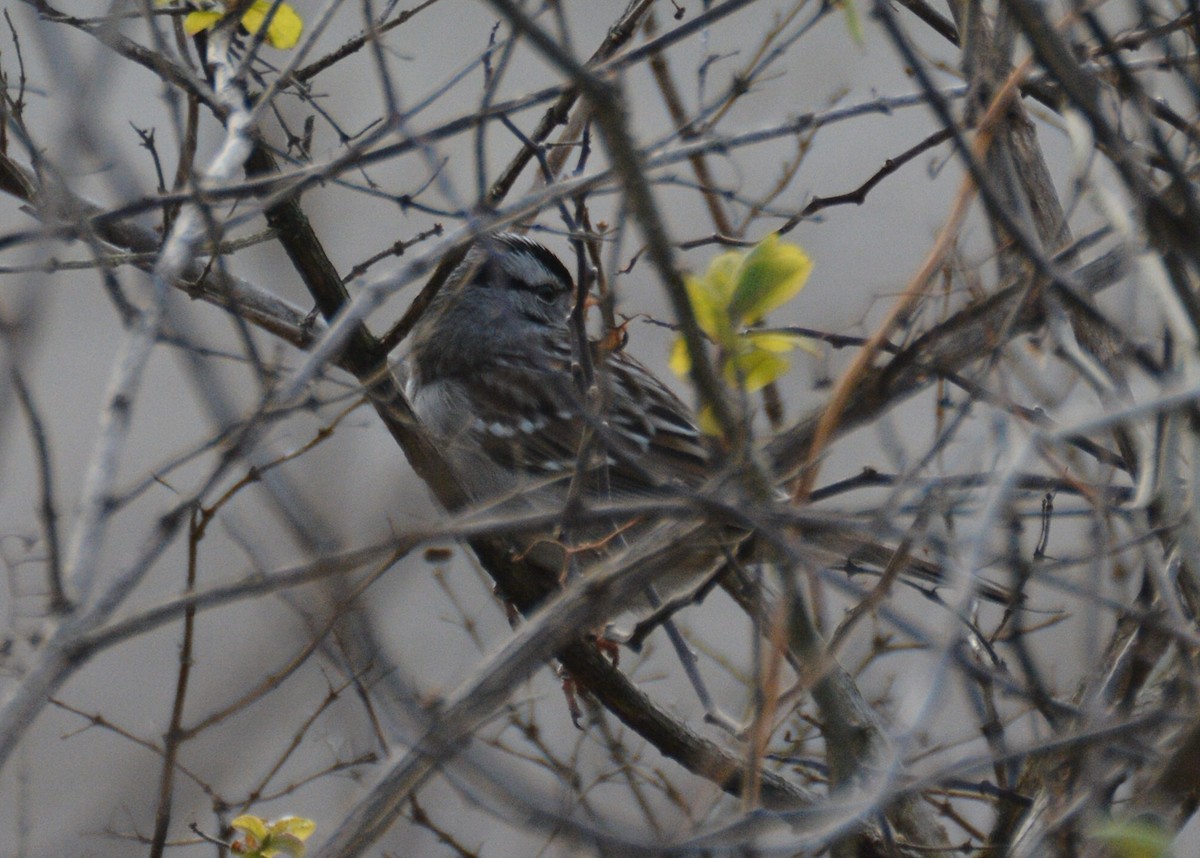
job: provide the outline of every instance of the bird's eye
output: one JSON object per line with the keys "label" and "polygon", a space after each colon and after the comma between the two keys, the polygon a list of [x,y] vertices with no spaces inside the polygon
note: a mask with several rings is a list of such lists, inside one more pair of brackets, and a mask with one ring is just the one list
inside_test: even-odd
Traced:
{"label": "bird's eye", "polygon": [[554,283],[548,282],[541,282],[532,286],[532,290],[538,299],[547,304],[552,303],[558,298],[559,290]]}

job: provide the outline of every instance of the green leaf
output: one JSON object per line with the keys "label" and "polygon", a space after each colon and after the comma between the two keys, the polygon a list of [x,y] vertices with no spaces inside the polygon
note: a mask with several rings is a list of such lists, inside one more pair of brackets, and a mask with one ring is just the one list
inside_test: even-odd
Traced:
{"label": "green leaf", "polygon": [[285,833],[271,836],[268,843],[259,851],[263,858],[273,858],[280,855],[285,855],[291,858],[303,858],[306,852],[306,846],[300,838],[294,835]]}
{"label": "green leaf", "polygon": [[728,306],[733,294],[739,269],[743,262],[745,254],[739,251],[727,251],[714,258],[704,276],[715,301],[724,307]]}
{"label": "green leaf", "polygon": [[779,331],[767,331],[751,330],[743,334],[742,338],[750,343],[756,348],[775,353],[785,353],[800,347],[811,354],[820,355],[820,349],[817,341],[805,336]]}
{"label": "green leaf", "polygon": [[1113,855],[1119,858],[1167,858],[1171,855],[1172,837],[1168,831],[1150,820],[1111,821],[1090,832],[1090,836],[1105,843]]}
{"label": "green leaf", "polygon": [[[727,382],[751,393],[780,377],[789,368],[789,362],[783,355],[798,347],[817,352],[817,346],[809,338],[778,331],[739,331],[744,325],[756,323],[765,315],[790,300],[804,285],[811,271],[812,261],[798,245],[780,241],[777,235],[771,234],[748,253],[733,251],[717,255],[702,276],[689,275],[684,279],[689,301],[699,326],[717,346],[722,357],[721,369]],[[669,360],[670,369],[685,377],[692,369],[692,357],[682,336],[673,343]],[[711,413],[702,410],[699,417],[702,430],[710,434],[720,434]]]}
{"label": "green leaf", "polygon": [[235,842],[232,847],[233,853],[251,858],[274,858],[282,855],[291,858],[303,858],[306,851],[305,841],[315,830],[316,824],[313,820],[302,817],[286,816],[268,824],[264,819],[251,815],[242,815],[231,821],[231,827],[245,835],[245,842]]}
{"label": "green leaf", "polygon": [[685,278],[685,286],[693,313],[701,330],[718,341],[723,329],[728,327],[726,308],[726,303],[707,276],[701,279],[690,275]]}
{"label": "green leaf", "polygon": [[744,389],[748,392],[755,392],[783,375],[790,366],[789,361],[778,354],[758,349],[749,349],[726,362],[726,376],[731,384],[737,384],[739,376]]}
{"label": "green leaf", "polygon": [[302,841],[306,840],[315,830],[317,824],[311,819],[295,816],[284,816],[270,825],[270,830],[273,835],[287,835],[292,836]]}
{"label": "green leaf", "polygon": [[230,824],[233,829],[252,836],[259,843],[266,839],[268,832],[265,821],[259,817],[251,815],[241,815],[233,820]]}
{"label": "green leaf", "polygon": [[714,411],[711,405],[705,404],[701,408],[697,416],[697,424],[703,434],[713,437],[722,437],[723,431],[718,421],[716,420]]}
{"label": "green leaf", "polygon": [[690,372],[692,364],[690,351],[684,338],[681,336],[674,341],[669,358],[669,368],[675,373],[681,377],[686,377]]}
{"label": "green leaf", "polygon": [[864,41],[860,18],[853,0],[840,0],[839,5],[842,7],[847,31],[855,43],[861,47]]}
{"label": "green leaf", "polygon": [[734,327],[755,323],[796,295],[804,287],[812,268],[812,261],[798,245],[779,241],[777,234],[771,234],[754,248],[746,257],[739,271],[736,285],[728,307],[728,315]]}

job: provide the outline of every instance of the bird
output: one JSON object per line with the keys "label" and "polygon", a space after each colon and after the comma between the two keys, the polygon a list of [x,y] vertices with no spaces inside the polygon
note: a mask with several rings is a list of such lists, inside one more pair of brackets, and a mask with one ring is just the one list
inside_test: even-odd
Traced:
{"label": "bird", "polygon": [[541,243],[517,234],[501,233],[481,238],[457,267],[412,330],[406,391],[415,413],[438,444],[469,495],[477,502],[523,497],[546,504],[561,503],[577,470],[581,447],[589,433],[595,440],[596,453],[585,469],[593,499],[602,491],[606,499],[626,499],[701,485],[710,471],[711,451],[685,404],[658,378],[623,349],[590,344],[589,356],[595,363],[602,407],[588,410],[588,393],[580,383],[580,357],[570,318],[577,297],[573,277],[559,258]]}
{"label": "bird", "polygon": [[[481,236],[448,278],[411,331],[406,392],[415,413],[475,506],[499,513],[548,517],[552,524],[520,535],[520,556],[565,580],[630,545],[662,518],[646,511],[646,503],[693,494],[712,481],[715,451],[678,395],[617,343],[587,344],[595,382],[591,388],[582,380],[580,342],[570,318],[578,296],[573,276],[560,259],[540,242],[510,232]],[[696,561],[665,571],[657,584],[664,595],[677,594],[712,572],[723,554],[722,544],[742,539],[742,534],[723,541],[715,534],[709,547],[695,551]],[[582,515],[587,508],[601,502],[616,510],[640,501],[642,514]],[[656,606],[659,594],[648,587],[638,605]]]}
{"label": "bird", "polygon": [[[613,515],[578,524],[578,507],[606,501],[620,509],[620,502],[693,497],[704,491],[712,497],[735,480],[720,465],[712,440],[701,432],[688,407],[663,382],[619,345],[588,343],[588,355],[595,367],[596,390],[581,382],[581,345],[570,320],[578,294],[571,272],[551,250],[531,238],[511,233],[482,235],[443,284],[411,331],[405,391],[414,411],[475,506],[512,514],[532,513],[558,517],[560,526],[549,536],[537,532],[526,539],[531,560],[557,567],[564,579],[578,565],[612,554],[614,547],[625,546],[652,523],[652,515]],[[806,542],[828,541],[821,565],[855,572],[887,567],[893,551],[858,532],[812,534]],[[671,592],[749,544],[745,528],[712,527],[711,544],[695,547],[698,569],[672,570],[666,583]],[[944,579],[939,567],[911,556],[904,561],[903,578],[933,599]],[[983,595],[994,601],[1008,601],[1004,590],[984,588]]]}

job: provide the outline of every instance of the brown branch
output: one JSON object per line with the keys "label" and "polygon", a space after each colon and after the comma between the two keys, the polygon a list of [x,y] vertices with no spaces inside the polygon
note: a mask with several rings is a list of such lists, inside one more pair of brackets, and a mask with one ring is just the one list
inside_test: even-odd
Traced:
{"label": "brown branch", "polygon": [[[575,679],[587,688],[601,703],[667,757],[675,759],[691,771],[735,793],[742,786],[738,760],[691,731],[685,724],[663,711],[600,655],[589,641],[578,640],[557,650],[557,655]],[[461,508],[467,498],[437,447],[428,440],[386,366],[383,348],[360,323],[343,351],[342,362],[368,389],[372,404],[413,467],[446,509]],[[332,319],[348,300],[345,288],[296,202],[283,202],[268,209],[268,219],[324,315]],[[539,569],[518,561],[505,539],[475,538],[469,543],[505,595],[525,613],[531,613],[559,588],[557,570]],[[804,795],[779,778],[764,782],[764,800],[794,803]],[[263,172],[273,167],[269,154],[259,147],[252,158],[252,168]],[[569,628],[585,627],[586,623],[576,623]]]}
{"label": "brown branch", "polygon": [[[176,762],[184,739],[181,728],[184,707],[193,661],[192,656],[194,641],[196,606],[191,604],[184,612],[183,635],[169,725],[164,736],[163,766],[160,775],[154,830],[150,845],[150,854],[155,858],[161,858],[167,842],[171,817]],[[190,521],[187,563],[184,594],[194,592],[196,583],[200,534],[198,530],[198,514],[194,512]]]}
{"label": "brown branch", "polygon": [[[689,116],[670,70],[666,56],[661,50],[650,54],[649,66],[679,137],[685,141],[699,139],[700,133]],[[718,235],[732,236],[736,234],[734,226],[727,216],[718,195],[711,190],[719,185],[709,168],[707,158],[703,152],[696,152],[689,156],[688,160],[702,189],[701,194]],[[652,14],[646,20],[646,34],[652,38],[657,34],[657,28]]]}
{"label": "brown branch", "polygon": [[885,178],[916,157],[950,139],[953,133],[947,129],[941,129],[893,158],[888,158],[880,169],[857,188],[851,191],[827,197],[814,196],[801,212],[788,220],[777,230],[779,234],[785,234],[806,218],[825,208],[841,205],[861,205],[871,191]]}
{"label": "brown branch", "polygon": [[[98,216],[105,213],[98,207],[60,185],[46,193],[38,179],[6,154],[0,152],[0,190],[30,204],[29,213],[46,223],[55,224],[63,212],[80,225],[73,233],[91,235],[105,243],[135,255],[130,261],[143,270],[151,270],[157,257],[161,238],[156,232],[125,220]],[[306,349],[314,342],[319,331],[303,311],[277,297],[244,282],[209,269],[203,261],[193,261],[185,266],[174,286],[193,298],[198,298],[235,313],[248,322],[298,348]]]}
{"label": "brown branch", "polygon": [[975,191],[973,184],[968,177],[960,187],[950,213],[935,242],[918,271],[911,277],[901,296],[892,306],[885,321],[879,325],[866,344],[856,355],[850,367],[843,373],[817,422],[803,467],[794,487],[793,496],[796,503],[805,504],[816,482],[821,459],[825,450],[842,421],[852,397],[857,398],[867,371],[900,318],[906,315],[924,293],[933,275],[950,249],[965,218]]}
{"label": "brown branch", "polygon": [[898,0],[899,4],[910,11],[953,45],[960,46],[958,31],[953,21],[949,20],[922,0]]}
{"label": "brown branch", "polygon": [[400,12],[396,18],[381,24],[351,39],[332,52],[308,65],[294,71],[284,83],[294,81],[306,83],[342,60],[356,53],[369,43],[390,31],[406,23],[418,14],[434,4],[439,0],[424,0],[414,7]]}

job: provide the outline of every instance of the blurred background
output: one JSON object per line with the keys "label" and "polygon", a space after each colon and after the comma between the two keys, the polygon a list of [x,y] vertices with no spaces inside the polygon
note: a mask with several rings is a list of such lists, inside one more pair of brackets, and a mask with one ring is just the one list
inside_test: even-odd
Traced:
{"label": "blurred background", "polygon": [[[390,564],[385,548],[402,535],[448,521],[346,371],[322,365],[300,395],[258,411],[265,396],[290,384],[306,353],[179,288],[164,295],[164,327],[132,392],[128,434],[106,461],[107,402],[134,335],[122,308],[154,300],[146,263],[81,233],[78,200],[108,212],[156,198],[175,178],[189,108],[184,91],[133,59],[133,44],[204,81],[192,40],[177,38],[175,7],[118,1],[111,4],[7,3],[0,52],[8,96],[6,154],[53,187],[35,207],[8,194],[0,208],[0,301],[6,374],[0,389],[0,614],[4,627],[0,685],[10,706],[66,619],[50,611],[42,478],[31,413],[45,435],[63,569],[92,568],[90,589],[68,578],[68,595],[93,608],[103,593],[120,597],[97,628],[106,629],[185,592],[190,566],[199,588],[249,581],[357,550],[377,550],[348,574],[203,609],[195,618],[167,840],[172,856],[212,854],[194,830],[226,840],[237,813],[313,818],[319,843],[419,735],[424,714],[468,679],[513,632],[490,579],[456,541],[437,538]],[[501,121],[424,141],[420,136],[480,109],[490,74],[493,105],[564,84],[563,75],[512,30],[494,6],[465,0],[363,4],[294,0],[306,27],[297,50],[260,49],[250,68],[253,91],[350,43],[374,21],[405,20],[305,81],[277,92],[258,126],[285,169],[314,171],[300,204],[351,293],[402,282],[365,320],[377,335],[394,325],[423,284],[409,262],[437,256],[523,142]],[[872,8],[753,1],[674,42],[662,53],[688,116],[715,111],[737,79],[749,84],[705,133],[714,143],[704,156],[738,238],[754,242],[800,213],[813,198],[847,193],[942,127]],[[371,854],[519,856],[675,846],[738,815],[739,801],[666,759],[587,698],[579,730],[549,665],[517,685],[458,756],[427,779]],[[185,621],[180,617],[89,651],[38,710],[0,774],[0,854],[116,856],[148,851],[162,807],[164,738],[177,702]],[[958,577],[936,600],[901,586],[841,643],[837,658],[881,717],[908,777],[979,783],[994,776],[972,682],[949,655],[967,640],[965,574],[1008,580],[1000,552],[1013,539],[1031,556],[1041,534],[1041,488],[1010,497],[1023,532],[993,531],[992,489],[983,483],[945,503],[925,530],[954,549],[916,548]],[[816,508],[878,522],[881,507],[893,512],[879,537],[895,542],[940,476],[1036,471],[1129,492],[1133,482],[1103,463],[1039,460],[1030,424],[1011,409],[940,384],[895,405],[827,449],[817,488],[873,471],[909,480],[836,494]],[[822,208],[787,233],[815,262],[807,287],[769,321],[839,336],[870,337],[926,257],[964,178],[963,164],[944,141],[900,165],[857,204]],[[1138,588],[1144,542],[1102,499],[1064,500],[1046,553],[1064,561],[1055,586],[1030,585],[1027,647],[1053,693],[1068,698],[1097,670],[1120,613]],[[667,368],[673,317],[614,181],[587,196],[591,225],[605,232],[606,271],[634,353],[692,404],[696,394]],[[753,717],[761,655],[752,622],[720,592],[677,618],[716,701],[735,721]],[[982,372],[994,396],[1074,426],[1106,413],[1077,370],[1035,334],[1009,339],[999,370]],[[1024,101],[1076,237],[1108,224],[1104,200],[1132,209],[1110,168],[1041,103]],[[202,260],[307,314],[314,303],[249,193],[213,204],[225,242],[245,242]],[[988,221],[976,204],[925,299],[888,338],[902,346],[973,300],[1003,287]],[[701,273],[723,247],[689,161],[677,159],[647,171],[681,267]],[[712,741],[742,750],[739,740],[712,725],[660,632],[641,654],[622,653],[621,668],[663,707]],[[819,342],[815,354],[798,352],[778,386],[786,427],[817,413],[857,350]],[[649,64],[639,61],[617,73],[635,140],[652,160],[684,143]],[[798,691],[771,737],[772,767],[821,791],[820,746],[810,705]],[[627,10],[618,3],[567,2],[523,7],[583,61]],[[1100,304],[1131,338],[1161,352],[1162,302],[1130,279],[1104,292]],[[962,115],[961,51],[901,7],[896,10],[924,65]],[[977,844],[996,818],[992,802],[971,795],[938,815],[952,842]],[[1013,693],[999,702],[1008,740],[1022,748],[1050,735],[1028,698]],[[194,163],[201,172],[218,157],[226,132],[207,105],[199,105]],[[829,634],[858,598],[830,584],[814,585],[816,621]],[[164,512],[198,493],[205,531],[182,527],[154,554]],[[552,206],[521,222],[573,267],[564,225]],[[690,24],[710,3],[651,3],[657,33]],[[77,550],[98,473],[111,475],[97,540]],[[726,149],[722,137],[777,128],[807,113],[833,121]],[[367,151],[417,141],[405,152],[321,172],[365,139]],[[1152,10],[1103,5],[1110,32],[1144,25]],[[506,117],[525,136],[545,112],[545,100]],[[263,430],[226,468],[227,444],[248,424]],[[129,221],[162,234],[162,207],[147,203]],[[526,167],[505,203],[515,204],[535,187],[537,164]],[[1170,102],[1187,90],[1147,71],[1144,83]],[[608,155],[594,132],[583,175],[603,171]],[[1003,607],[979,606],[976,624],[1000,628]],[[1148,377],[1129,378],[1144,399],[1160,393]],[[582,158],[574,146],[564,167],[568,178]],[[370,636],[348,640],[347,617]],[[754,425],[764,438],[774,430],[760,412]],[[650,39],[643,22],[626,49]],[[401,113],[386,129],[388,98]],[[1080,252],[1093,259],[1117,240]],[[403,346],[391,356],[403,376]]]}

